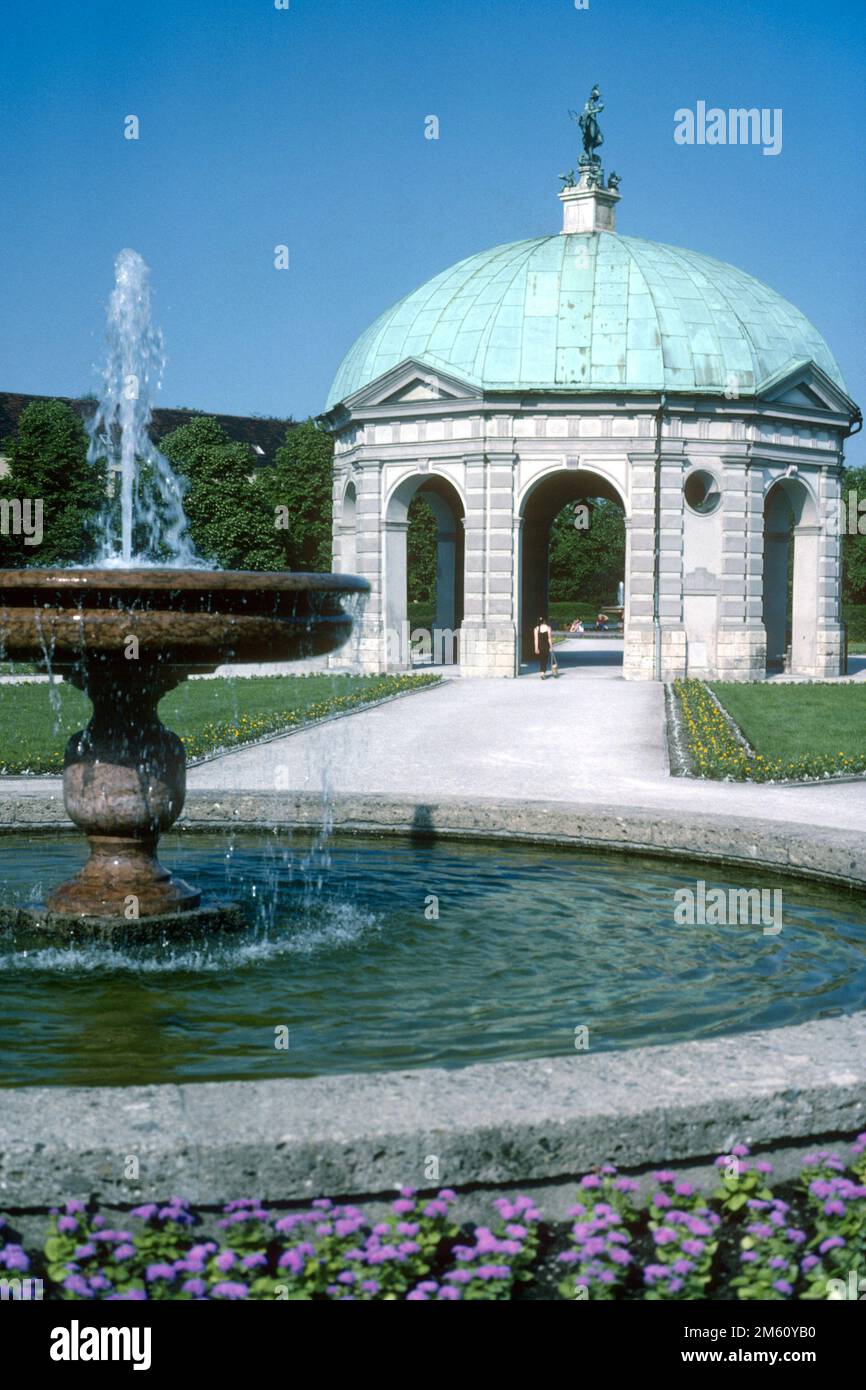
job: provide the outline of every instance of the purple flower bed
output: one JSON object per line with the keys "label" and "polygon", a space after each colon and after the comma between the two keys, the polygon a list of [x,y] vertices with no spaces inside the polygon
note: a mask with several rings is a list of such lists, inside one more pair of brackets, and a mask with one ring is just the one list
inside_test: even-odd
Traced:
{"label": "purple flower bed", "polygon": [[135,1207],[115,1226],[77,1200],[52,1213],[42,1255],[29,1254],[0,1216],[0,1278],[42,1277],[46,1297],[67,1300],[238,1300],[437,1301],[503,1300],[515,1297],[672,1300],[841,1298],[866,1268],[866,1132],[858,1137],[850,1165],[827,1150],[806,1155],[799,1180],[772,1191],[770,1164],[752,1158],[744,1144],[718,1159],[719,1184],[709,1197],[671,1171],[655,1172],[646,1202],[639,1201],[639,1185],[609,1164],[581,1179],[569,1230],[547,1225],[529,1196],[498,1197],[490,1223],[458,1228],[451,1213],[456,1194],[446,1188],[433,1197],[403,1188],[386,1216],[376,1222],[362,1209],[320,1198],[307,1210],[275,1214],[251,1197],[232,1201],[224,1208],[213,1236],[203,1232],[199,1217],[182,1198]]}

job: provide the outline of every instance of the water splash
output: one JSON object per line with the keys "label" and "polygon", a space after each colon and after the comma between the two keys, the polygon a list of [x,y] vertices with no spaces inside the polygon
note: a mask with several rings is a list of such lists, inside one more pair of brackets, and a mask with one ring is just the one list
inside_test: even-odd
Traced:
{"label": "water splash", "polygon": [[162,332],[152,324],[149,269],[138,252],[124,248],[115,259],[115,286],[108,306],[108,357],[104,368],[102,397],[90,426],[89,461],[105,460],[112,495],[99,523],[97,563],[111,567],[158,563],[189,567],[203,564],[193,548],[182,503],[183,484],[149,436],[154,394],[161,384],[165,360]]}

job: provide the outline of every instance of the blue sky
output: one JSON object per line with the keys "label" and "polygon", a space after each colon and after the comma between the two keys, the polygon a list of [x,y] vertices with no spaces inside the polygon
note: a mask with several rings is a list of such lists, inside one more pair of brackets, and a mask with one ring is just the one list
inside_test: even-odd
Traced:
{"label": "blue sky", "polygon": [[[605,161],[623,176],[618,230],[705,252],[738,265],[794,301],[820,328],[835,353],[855,399],[864,400],[864,67],[866,8],[860,0],[733,0],[711,5],[692,0],[591,0],[585,11],[566,0],[300,0],[279,11],[271,0],[84,0],[79,6],[52,0],[7,14],[0,114],[3,269],[0,291],[0,389],[73,395],[96,388],[114,255],[128,244],[148,260],[169,357],[161,403],[232,412],[302,416],[320,410],[340,359],[360,331],[388,305],[449,264],[487,246],[559,230],[558,174],[577,163],[578,134],[567,118],[597,80],[603,89]],[[770,158],[753,146],[679,146],[673,141],[674,111],[701,101],[722,107],[781,107],[783,152]],[[274,270],[273,247],[288,244],[290,270]],[[139,116],[140,140],[123,139],[124,117]],[[424,139],[425,116],[439,117],[440,140]]]}

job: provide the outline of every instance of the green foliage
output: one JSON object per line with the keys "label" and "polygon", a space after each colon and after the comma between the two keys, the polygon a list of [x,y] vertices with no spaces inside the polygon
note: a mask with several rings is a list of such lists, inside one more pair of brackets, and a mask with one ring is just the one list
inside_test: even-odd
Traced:
{"label": "green foliage", "polygon": [[274,530],[273,534],[281,555],[281,566],[292,570],[321,573],[331,570],[332,536],[333,441],[330,435],[309,418],[288,430],[285,443],[277,452],[273,466],[261,480],[262,494],[269,502],[273,528],[276,507],[287,509],[287,527]]}
{"label": "green foliage", "polygon": [[[410,604],[420,604],[435,610],[437,554],[437,522],[431,506],[422,493],[415,493],[408,510],[407,557],[408,583],[408,598]],[[432,621],[424,626],[432,627]]]}
{"label": "green foliage", "polygon": [[284,566],[284,554],[275,530],[273,508],[266,484],[252,476],[253,467],[249,452],[244,444],[231,441],[214,418],[199,416],[162,438],[160,448],[185,483],[184,506],[192,539],[199,554],[208,561],[228,569],[274,570]]}
{"label": "green foliage", "polygon": [[613,601],[625,568],[625,531],[623,513],[617,505],[605,500],[598,500],[592,509],[589,526],[585,529],[576,528],[574,505],[569,505],[556,517],[551,528],[549,558],[549,598],[551,602],[583,598],[595,605]]}
{"label": "green foliage", "polygon": [[[843,530],[842,551],[843,555],[843,598],[847,601],[861,604],[866,603],[866,534],[849,534]],[[854,492],[858,500],[866,500],[866,468],[845,470],[842,479],[842,496],[845,506],[844,517],[848,520],[848,500],[850,492]],[[856,513],[858,521],[866,526],[866,513]]]}
{"label": "green foliage", "polygon": [[95,549],[94,523],[105,500],[105,468],[87,461],[88,439],[80,418],[70,406],[59,400],[32,401],[19,416],[17,437],[7,442],[3,451],[10,460],[10,474],[0,482],[0,491],[5,499],[43,500],[43,537],[38,545],[25,544],[21,535],[0,535],[0,565],[11,567],[27,565],[43,566],[85,562],[91,558]]}

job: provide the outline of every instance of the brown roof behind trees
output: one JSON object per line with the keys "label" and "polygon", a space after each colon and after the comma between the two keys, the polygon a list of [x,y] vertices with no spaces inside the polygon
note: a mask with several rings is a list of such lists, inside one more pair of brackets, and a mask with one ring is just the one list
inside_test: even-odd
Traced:
{"label": "brown roof behind trees", "polygon": [[[272,463],[277,450],[284,442],[287,429],[297,423],[290,418],[283,419],[235,416],[226,414],[217,414],[213,416],[231,440],[247,444],[250,449],[253,463],[258,466]],[[19,415],[32,401],[58,399],[71,406],[85,421],[92,417],[97,405],[95,398],[71,398],[0,392],[0,443],[16,433]],[[197,416],[211,416],[213,412],[184,408],[156,408],[153,412],[151,435],[156,442],[175,429],[188,423]]]}

